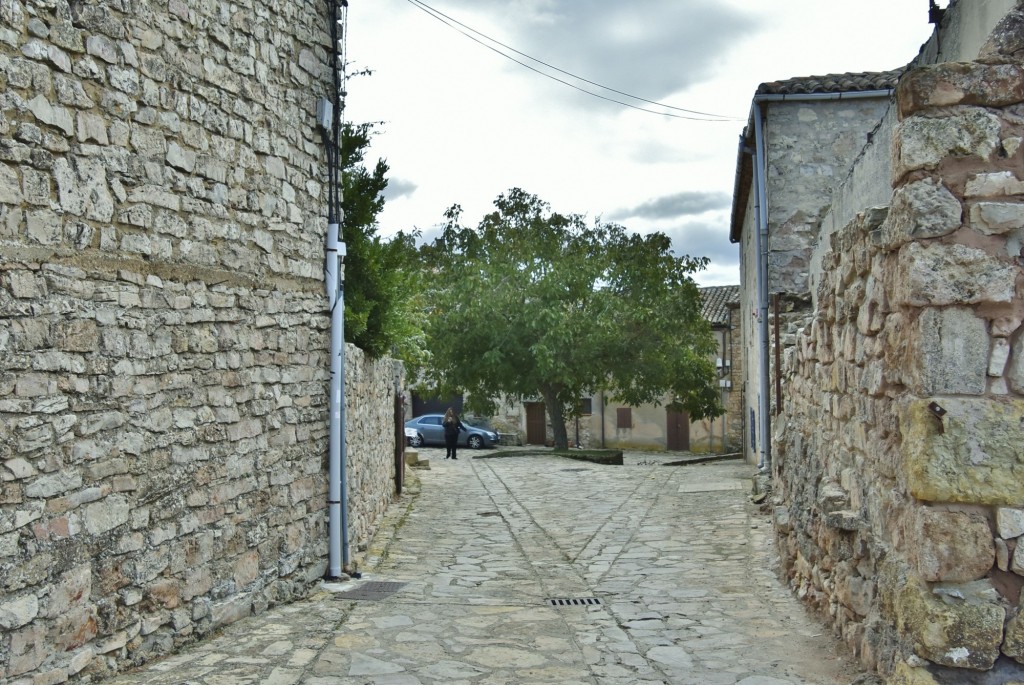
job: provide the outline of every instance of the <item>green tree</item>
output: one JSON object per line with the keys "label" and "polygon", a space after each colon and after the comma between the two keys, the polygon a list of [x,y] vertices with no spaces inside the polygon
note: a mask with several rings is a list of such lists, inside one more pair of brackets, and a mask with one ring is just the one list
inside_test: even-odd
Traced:
{"label": "green tree", "polygon": [[358,125],[346,124],[342,127],[341,162],[342,166],[343,214],[342,230],[347,250],[345,261],[345,339],[375,357],[391,354],[401,357],[413,357],[423,338],[418,316],[413,315],[416,288],[414,276],[417,271],[414,266],[418,258],[413,235],[400,234],[386,241],[379,236],[377,218],[384,207],[383,193],[388,183],[386,176],[389,168],[384,160],[378,160],[372,171],[364,166],[363,160],[371,139],[373,124],[364,123]]}
{"label": "green tree", "polygon": [[665,398],[697,419],[722,414],[712,356],[717,349],[708,324],[701,316],[701,296],[691,274],[707,265],[706,258],[674,257],[665,234],[636,235],[617,225],[596,221],[589,227],[582,216],[552,213],[548,205],[535,196],[515,188],[495,200],[496,210],[483,218],[476,229],[459,226],[460,206],[449,208],[442,236],[421,249],[430,278],[430,305],[426,328],[432,375],[441,394],[465,392],[471,409],[490,414],[500,394],[517,401],[540,395],[550,415],[557,449],[568,447],[565,421],[577,415],[581,396],[601,390],[627,404],[659,403]]}

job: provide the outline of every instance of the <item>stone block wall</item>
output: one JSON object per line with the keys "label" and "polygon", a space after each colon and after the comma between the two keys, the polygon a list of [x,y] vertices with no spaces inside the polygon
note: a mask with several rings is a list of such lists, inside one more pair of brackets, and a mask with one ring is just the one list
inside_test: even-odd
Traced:
{"label": "stone block wall", "polygon": [[900,120],[893,133],[892,200],[888,207],[864,209],[849,225],[831,236],[831,251],[825,255],[814,317],[786,358],[785,410],[775,426],[775,520],[786,573],[800,595],[819,608],[866,665],[894,674],[892,683],[966,683],[968,671],[989,671],[991,677],[1020,672],[1024,657],[1024,618],[1020,601],[1024,577],[1024,453],[1021,439],[1024,422],[1024,158],[1021,104],[1024,99],[1024,68],[1006,56],[1023,43],[1020,16],[1009,17],[980,62],[943,64],[915,69],[902,78],[897,94]]}
{"label": "stone block wall", "polygon": [[[306,594],[326,571],[326,481],[329,321],[322,279],[326,206],[323,144],[314,126],[315,100],[329,91],[327,16],[312,3],[278,0],[261,2],[5,0],[0,3],[0,683],[59,682],[108,674],[159,654],[269,605]],[[351,544],[358,550],[394,491],[393,362],[368,360],[350,346],[347,355]]]}

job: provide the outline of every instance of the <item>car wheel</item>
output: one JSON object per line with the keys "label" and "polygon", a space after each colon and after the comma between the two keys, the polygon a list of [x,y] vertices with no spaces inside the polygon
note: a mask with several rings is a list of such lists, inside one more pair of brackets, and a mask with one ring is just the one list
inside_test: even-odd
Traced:
{"label": "car wheel", "polygon": [[468,446],[473,449],[479,449],[483,447],[483,439],[479,436],[473,435],[468,438]]}
{"label": "car wheel", "polygon": [[423,437],[418,432],[416,435],[409,438],[409,445],[413,447],[419,447],[423,445]]}

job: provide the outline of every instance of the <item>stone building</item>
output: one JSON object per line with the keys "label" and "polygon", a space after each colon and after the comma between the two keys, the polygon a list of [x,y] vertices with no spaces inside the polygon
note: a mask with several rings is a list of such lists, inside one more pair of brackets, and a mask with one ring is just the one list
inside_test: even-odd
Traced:
{"label": "stone building", "polygon": [[[723,416],[712,419],[691,420],[687,414],[666,407],[667,398],[660,404],[633,406],[620,403],[599,392],[581,399],[583,413],[579,418],[570,420],[566,427],[570,444],[584,447],[649,450],[685,450],[707,453],[730,452],[739,449],[743,430],[742,395],[740,391],[743,363],[739,356],[741,340],[741,318],[738,314],[739,286],[700,287],[703,318],[709,323],[717,346],[716,359],[721,400],[726,412]],[[553,441],[549,417],[540,399],[523,403],[502,404],[499,413],[490,422],[513,444],[547,444]]]}
{"label": "stone building", "polygon": [[703,318],[709,323],[717,346],[716,363],[721,401],[727,413],[714,419],[691,419],[686,412],[672,410],[663,403],[659,405],[628,406],[599,395],[588,398],[591,411],[580,419],[581,443],[584,447],[590,446],[620,449],[663,450],[682,450],[705,453],[724,453],[736,450],[741,443],[742,425],[740,379],[742,372],[742,362],[738,357],[742,335],[740,323],[742,319],[739,313],[739,286],[715,286],[700,288]]}
{"label": "stone building", "polygon": [[761,84],[753,100],[750,119],[738,157],[730,237],[731,241],[740,244],[742,292],[739,317],[743,321],[742,342],[745,434],[744,451],[748,461],[762,463],[770,456],[770,419],[780,405],[779,365],[768,351],[788,347],[810,313],[810,277],[812,252],[819,235],[821,221],[831,207],[833,190],[843,179],[891,104],[891,95],[901,71],[879,73],[842,74],[791,79]]}
{"label": "stone building", "polygon": [[[1024,505],[1020,439],[1024,416],[1021,329],[1024,307],[1021,243],[1024,239],[1024,129],[1019,115],[1024,98],[1024,10],[1014,1],[959,2],[932,13],[936,32],[900,77],[887,105],[866,131],[847,168],[837,168],[831,192],[815,220],[807,253],[804,324],[797,334],[760,358],[780,359],[780,414],[773,418],[771,462],[774,520],[785,574],[798,594],[820,611],[865,664],[886,675],[891,685],[1020,681],[1024,668],[1021,590],[1024,585]],[[767,200],[767,217],[775,217],[780,195],[736,198],[756,213]],[[778,183],[802,181],[801,166],[771,164]],[[802,118],[813,128],[818,111],[809,105]],[[749,299],[750,272],[744,270],[744,299]]]}
{"label": "stone building", "polygon": [[[303,595],[324,576],[327,562],[328,311],[323,279],[327,184],[325,145],[316,124],[317,100],[332,93],[330,15],[302,1],[248,2],[5,0],[0,3],[0,683],[55,682],[102,676],[160,654],[270,605]],[[349,536],[353,549],[366,542],[395,489],[394,395],[401,373],[390,360],[371,360],[348,348]]]}

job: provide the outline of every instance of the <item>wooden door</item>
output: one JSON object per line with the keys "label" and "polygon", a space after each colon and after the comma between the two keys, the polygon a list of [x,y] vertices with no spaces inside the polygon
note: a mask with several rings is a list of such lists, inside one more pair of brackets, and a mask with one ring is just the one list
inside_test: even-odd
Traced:
{"label": "wooden door", "polygon": [[546,429],[545,406],[542,402],[530,402],[525,404],[526,414],[526,444],[537,445],[542,445],[546,444]]}
{"label": "wooden door", "polygon": [[666,412],[667,420],[666,429],[667,449],[671,451],[687,451],[690,449],[689,420],[688,413],[684,411],[667,408]]}

